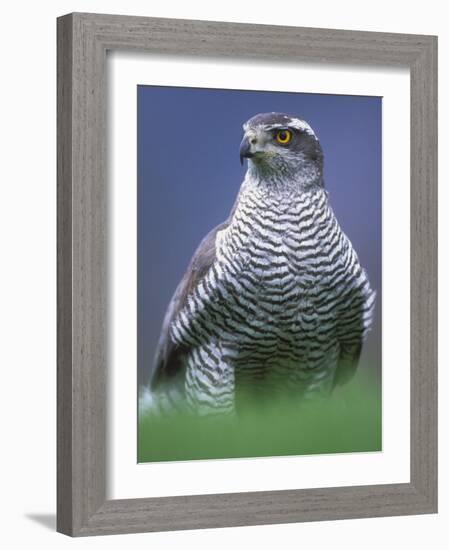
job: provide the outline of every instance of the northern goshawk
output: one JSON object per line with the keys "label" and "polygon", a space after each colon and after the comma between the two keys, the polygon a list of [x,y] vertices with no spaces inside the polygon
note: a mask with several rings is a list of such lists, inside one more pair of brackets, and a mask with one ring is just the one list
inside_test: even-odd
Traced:
{"label": "northern goshawk", "polygon": [[167,309],[157,350],[151,384],[151,393],[168,407],[176,407],[180,399],[199,414],[235,412],[247,401],[257,403],[288,397],[302,401],[313,397],[330,395],[334,387],[350,379],[356,370],[363,342],[372,322],[375,295],[350,241],[341,229],[329,203],[323,180],[323,154],[319,139],[306,121],[281,113],[257,114],[243,125],[244,136],[240,146],[240,159],[248,159],[248,168],[232,211],[226,221],[211,231],[200,244]]}

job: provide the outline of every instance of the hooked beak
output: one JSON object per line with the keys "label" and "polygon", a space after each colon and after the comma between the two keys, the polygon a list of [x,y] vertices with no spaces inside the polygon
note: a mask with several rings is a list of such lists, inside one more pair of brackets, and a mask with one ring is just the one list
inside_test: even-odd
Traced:
{"label": "hooked beak", "polygon": [[251,158],[255,155],[251,151],[251,144],[247,136],[244,136],[240,145],[240,151],[239,149],[240,157],[240,162],[242,166],[243,164],[243,159],[246,158]]}

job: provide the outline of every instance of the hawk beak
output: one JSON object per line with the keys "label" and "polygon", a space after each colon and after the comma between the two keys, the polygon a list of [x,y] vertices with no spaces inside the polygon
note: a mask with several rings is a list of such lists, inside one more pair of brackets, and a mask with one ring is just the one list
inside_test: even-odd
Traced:
{"label": "hawk beak", "polygon": [[246,158],[251,158],[255,155],[251,152],[251,145],[249,140],[247,136],[244,136],[244,137],[240,145],[240,151],[239,149],[240,157],[240,162],[242,166],[243,164],[243,159]]}

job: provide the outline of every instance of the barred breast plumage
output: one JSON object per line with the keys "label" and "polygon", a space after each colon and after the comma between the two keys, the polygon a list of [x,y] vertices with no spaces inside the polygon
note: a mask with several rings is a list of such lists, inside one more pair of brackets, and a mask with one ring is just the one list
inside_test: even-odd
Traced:
{"label": "barred breast plumage", "polygon": [[[278,162],[275,171],[253,161],[229,220],[210,234],[201,245],[167,312],[157,358],[158,368],[153,387],[170,385],[176,374],[189,406],[201,413],[232,412],[249,399],[257,402],[287,396],[300,400],[320,395],[329,395],[335,385],[351,377],[357,365],[362,343],[370,326],[375,298],[367,277],[349,240],[342,231],[330,206],[327,193],[323,187],[321,170],[312,170],[321,161],[318,154],[314,165],[310,164],[300,145],[295,157],[303,157],[302,170],[295,164],[295,177],[291,177],[284,165]],[[251,129],[263,126],[264,133],[277,127],[280,115],[276,114],[275,121],[264,119],[263,123],[250,125]],[[319,143],[309,126],[304,126],[299,131]],[[289,128],[302,121],[289,117]]]}

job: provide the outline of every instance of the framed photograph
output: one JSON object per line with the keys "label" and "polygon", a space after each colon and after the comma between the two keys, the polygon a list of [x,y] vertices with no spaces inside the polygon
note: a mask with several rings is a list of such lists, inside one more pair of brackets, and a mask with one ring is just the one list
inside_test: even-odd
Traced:
{"label": "framed photograph", "polygon": [[71,13],[58,21],[58,532],[76,536],[430,513],[437,511],[437,38],[428,36]]}

